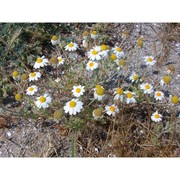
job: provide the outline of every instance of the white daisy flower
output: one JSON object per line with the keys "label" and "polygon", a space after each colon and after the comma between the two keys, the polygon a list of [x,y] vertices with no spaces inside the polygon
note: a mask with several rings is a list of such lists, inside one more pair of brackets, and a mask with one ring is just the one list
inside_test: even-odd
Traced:
{"label": "white daisy flower", "polygon": [[157,62],[153,59],[155,58],[151,56],[146,56],[145,55],[144,60],[146,63],[146,65],[151,65],[151,66],[155,64]]}
{"label": "white daisy flower", "polygon": [[97,31],[92,31],[91,36],[91,38],[95,40],[96,38],[97,40],[98,36]]}
{"label": "white daisy flower", "polygon": [[98,85],[96,85],[96,88],[94,90],[94,98],[98,100],[98,101],[102,101],[105,95],[105,92],[103,91],[105,91],[103,87],[104,86]]}
{"label": "white daisy flower", "polygon": [[100,46],[101,52],[99,53],[103,56],[101,57],[107,58],[109,54],[108,55],[109,51],[109,48],[108,50],[107,45],[104,45],[104,44]]}
{"label": "white daisy flower", "polygon": [[73,88],[72,92],[75,97],[79,97],[84,94],[85,91],[84,86],[78,85],[80,86],[73,86]]}
{"label": "white daisy flower", "polygon": [[37,97],[37,101],[35,101],[36,106],[39,108],[44,108],[44,109],[49,107],[49,105],[51,102],[51,97],[47,94],[42,95],[44,96]]}
{"label": "white daisy flower", "polygon": [[171,80],[171,77],[167,75],[166,74],[163,78],[163,79],[160,80],[160,84],[161,86],[170,84]]}
{"label": "white daisy flower", "polygon": [[51,39],[51,41],[52,45],[56,45],[60,43],[60,41],[57,36],[53,35]]}
{"label": "white daisy flower", "polygon": [[115,64],[119,64],[119,60],[116,54],[111,54],[110,58],[115,62],[117,63]]}
{"label": "white daisy flower", "polygon": [[93,116],[95,120],[100,119],[103,117],[103,110],[100,108],[96,108],[98,109],[94,109],[92,115],[93,113]]}
{"label": "white daisy flower", "polygon": [[159,122],[162,121],[162,116],[163,115],[159,114],[157,111],[153,113],[151,117],[151,120],[155,122]]}
{"label": "white daisy flower", "polygon": [[139,78],[137,74],[134,72],[133,72],[129,78],[130,81],[133,82],[138,82],[138,78]]}
{"label": "white daisy flower", "polygon": [[87,71],[88,70],[92,70],[93,72],[93,70],[98,68],[98,63],[97,63],[93,61],[89,61],[86,66]]}
{"label": "white daisy flower", "polygon": [[175,105],[179,103],[179,97],[175,95],[170,95],[169,98],[172,105]]}
{"label": "white daisy flower", "polygon": [[38,87],[35,85],[31,85],[33,86],[28,87],[26,91],[27,93],[26,94],[30,95],[34,95],[36,91],[37,92],[38,91]]}
{"label": "white daisy flower", "polygon": [[99,52],[101,51],[101,46],[97,46],[93,47],[93,49]]}
{"label": "white daisy flower", "polygon": [[20,76],[19,72],[15,70],[16,71],[13,71],[12,75],[13,79],[18,80],[19,80]]}
{"label": "white daisy flower", "polygon": [[126,61],[123,59],[119,59],[121,60],[117,60],[116,63],[119,67],[117,68],[119,69],[125,66],[126,65]]}
{"label": "white daisy flower", "polygon": [[39,72],[33,72],[29,74],[29,81],[32,81],[37,80],[41,77],[41,73]]}
{"label": "white daisy flower", "polygon": [[135,103],[136,101],[134,97],[135,95],[135,93],[130,91],[126,91],[124,92],[126,95],[126,102],[127,104],[131,103]]}
{"label": "white daisy flower", "polygon": [[76,43],[70,42],[66,47],[65,45],[65,50],[70,51],[76,51],[78,49],[78,45]]}
{"label": "white daisy flower", "polygon": [[48,63],[48,59],[47,59],[43,56],[40,58],[41,57],[37,58],[37,59],[34,65],[34,68],[37,69],[41,67],[43,67],[47,65]]}
{"label": "white daisy flower", "polygon": [[118,58],[120,58],[124,57],[124,53],[120,47],[116,46],[113,48],[112,49],[113,53],[115,53]]}
{"label": "white daisy flower", "polygon": [[120,100],[122,103],[123,99],[123,95],[124,91],[120,88],[116,88],[114,94],[112,94],[116,96],[114,96],[114,100]]}
{"label": "white daisy flower", "polygon": [[83,105],[82,107],[83,103],[77,99],[72,99],[71,101],[67,102],[65,106],[63,108],[65,112],[65,113],[69,113],[71,115],[75,115],[80,112],[83,107]]}
{"label": "white daisy flower", "polygon": [[161,91],[156,91],[154,95],[155,99],[158,100],[162,100],[164,97],[164,93]]}
{"label": "white daisy flower", "polygon": [[153,86],[152,85],[147,83],[144,83],[140,85],[140,89],[144,90],[144,94],[149,94],[153,92]]}
{"label": "white daisy flower", "polygon": [[58,66],[64,64],[64,59],[60,56],[58,56],[57,60],[58,58],[58,65],[57,63]]}
{"label": "white daisy flower", "polygon": [[118,114],[119,110],[117,106],[113,104],[114,105],[108,106],[105,107],[106,111],[106,112],[110,117],[110,115],[115,116],[117,112]]}
{"label": "white daisy flower", "polygon": [[100,53],[98,47],[91,49],[88,53],[87,51],[88,57],[91,61],[92,60],[100,60],[101,58]]}

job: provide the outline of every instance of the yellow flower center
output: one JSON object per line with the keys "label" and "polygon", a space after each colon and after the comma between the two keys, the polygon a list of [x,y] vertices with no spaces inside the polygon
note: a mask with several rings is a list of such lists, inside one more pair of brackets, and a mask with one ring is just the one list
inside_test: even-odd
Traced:
{"label": "yellow flower center", "polygon": [[155,114],[154,117],[156,118],[160,118],[160,115],[159,114]]}
{"label": "yellow flower center", "polygon": [[141,47],[143,46],[143,38],[141,36],[139,39],[138,37],[137,44],[140,48]]}
{"label": "yellow flower center", "polygon": [[88,36],[89,32],[87,31],[86,30],[83,34],[83,36]]}
{"label": "yellow flower center", "polygon": [[93,67],[94,66],[94,62],[90,62],[89,65],[91,67]]}
{"label": "yellow flower center", "polygon": [[132,98],[133,97],[132,93],[128,92],[126,95],[127,98]]}
{"label": "yellow flower center", "polygon": [[39,99],[40,102],[42,103],[46,101],[46,98],[43,96],[42,95]]}
{"label": "yellow flower center", "polygon": [[117,94],[122,95],[123,94],[123,90],[120,88],[119,87],[116,91]]}
{"label": "yellow flower center", "polygon": [[24,80],[28,79],[28,74],[22,74],[21,79],[22,80]]}
{"label": "yellow flower center", "polygon": [[152,62],[152,58],[148,57],[147,60],[148,62]]}
{"label": "yellow flower center", "polygon": [[97,31],[92,31],[93,36],[94,35],[97,35]]}
{"label": "yellow flower center", "polygon": [[156,96],[160,97],[162,95],[160,94],[162,93],[158,92],[157,91]]}
{"label": "yellow flower center", "polygon": [[111,57],[112,60],[116,60],[117,58],[115,54],[112,54]]}
{"label": "yellow flower center", "polygon": [[169,84],[171,80],[171,77],[169,76],[164,76],[163,79],[166,84]]}
{"label": "yellow flower center", "polygon": [[96,94],[100,96],[104,95],[104,90],[105,92],[104,88],[100,87],[101,88],[96,88]]}
{"label": "yellow flower center", "polygon": [[110,111],[114,112],[115,111],[115,107],[114,106],[110,106],[109,109]]}
{"label": "yellow flower center", "polygon": [[18,71],[14,71],[12,74],[14,78],[15,77],[16,78],[19,74],[19,72]]}
{"label": "yellow flower center", "polygon": [[176,104],[180,101],[179,100],[178,96],[172,96],[171,98],[171,102],[175,104]]}
{"label": "yellow flower center", "polygon": [[58,61],[61,62],[62,62],[62,58],[59,58]]}
{"label": "yellow flower center", "polygon": [[104,114],[103,113],[102,109],[98,108],[99,109],[95,109],[93,112],[94,115],[98,117],[100,117]]}
{"label": "yellow flower center", "polygon": [[105,51],[106,49],[107,51],[107,46],[105,45],[101,45],[101,50]]}
{"label": "yellow flower center", "polygon": [[80,88],[76,88],[76,92],[79,93],[81,92],[81,89]]}
{"label": "yellow flower center", "polygon": [[39,63],[41,63],[43,60],[41,58],[37,58],[36,62]]}
{"label": "yellow flower center", "polygon": [[34,87],[30,87],[29,90],[30,91],[34,91]]}
{"label": "yellow flower center", "polygon": [[74,101],[70,101],[69,105],[72,109],[73,108],[78,104]]}
{"label": "yellow flower center", "polygon": [[103,87],[100,85],[96,85],[95,89],[96,87],[96,89],[101,88]]}
{"label": "yellow flower center", "polygon": [[73,43],[69,43],[68,46],[70,48],[71,48],[75,45]]}
{"label": "yellow flower center", "polygon": [[133,79],[136,80],[138,79],[138,76],[137,75],[133,75]]}
{"label": "yellow flower center", "polygon": [[150,89],[150,86],[149,85],[145,85],[145,89],[148,89],[146,90]]}
{"label": "yellow flower center", "polygon": [[119,66],[125,66],[126,65],[126,61],[124,59],[120,59],[122,60],[119,60]]}
{"label": "yellow flower center", "polygon": [[97,55],[99,53],[95,50],[93,50],[92,53],[93,55]]}
{"label": "yellow flower center", "polygon": [[117,52],[121,52],[123,50],[121,48],[117,47],[116,50]]}
{"label": "yellow flower center", "polygon": [[32,73],[30,73],[31,78],[32,77],[35,77],[36,75],[36,73],[34,72]]}
{"label": "yellow flower center", "polygon": [[53,35],[52,38],[52,40],[56,41],[58,38],[57,36]]}
{"label": "yellow flower center", "polygon": [[15,96],[15,100],[18,101],[20,101],[22,97],[22,95],[20,94],[16,94]]}

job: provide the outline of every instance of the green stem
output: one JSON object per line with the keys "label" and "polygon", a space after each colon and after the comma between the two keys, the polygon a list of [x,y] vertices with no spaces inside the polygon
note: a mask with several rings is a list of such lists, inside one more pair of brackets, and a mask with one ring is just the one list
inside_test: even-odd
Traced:
{"label": "green stem", "polygon": [[94,97],[93,99],[86,107],[86,108],[90,106],[95,100]]}
{"label": "green stem", "polygon": [[75,157],[75,144],[73,136],[71,139],[71,157]]}
{"label": "green stem", "polygon": [[139,48],[137,47],[136,46],[137,50],[137,59],[136,63],[137,73],[139,74],[140,73],[140,69],[139,56]]}

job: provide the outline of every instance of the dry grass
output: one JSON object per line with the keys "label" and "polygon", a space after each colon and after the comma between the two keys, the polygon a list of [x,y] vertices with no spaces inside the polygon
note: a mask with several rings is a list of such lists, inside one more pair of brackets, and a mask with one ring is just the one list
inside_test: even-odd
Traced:
{"label": "dry grass", "polygon": [[[174,128],[177,118],[172,115],[170,121],[172,126],[167,128],[168,124],[168,121],[164,121],[163,125],[157,124],[152,123],[144,117],[142,118],[144,111],[138,111],[135,106],[130,108],[126,109],[123,113],[116,117],[114,121],[109,120],[105,125],[100,122],[95,122],[92,124],[89,123],[84,130],[78,133],[76,137],[78,154],[83,157],[114,157],[112,156],[121,157],[171,157],[178,156],[177,151],[177,141],[180,137],[178,132]],[[79,148],[83,146],[83,150]],[[97,148],[98,152],[94,149]]]}

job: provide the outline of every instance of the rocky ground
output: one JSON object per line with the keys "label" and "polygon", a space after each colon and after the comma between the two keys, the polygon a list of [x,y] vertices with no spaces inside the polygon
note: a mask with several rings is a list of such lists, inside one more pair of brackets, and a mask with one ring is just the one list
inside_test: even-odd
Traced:
{"label": "rocky ground", "polygon": [[[0,157],[71,157],[71,148],[70,139],[67,134],[63,134],[61,127],[57,126],[55,122],[50,121],[46,120],[46,121],[39,120],[35,121],[30,119],[26,119],[19,117],[4,116],[5,110],[1,109],[0,112]],[[166,35],[164,34],[164,30],[161,24],[155,24],[151,23],[147,24],[141,24],[114,24],[112,28],[108,28],[108,32],[111,37],[111,42],[112,44],[116,42],[119,43],[122,41],[122,31],[128,31],[129,35],[126,40],[123,44],[123,49],[125,49],[126,53],[132,53],[131,57],[129,61],[132,62],[134,61],[134,56],[135,52],[128,51],[131,46],[135,46],[138,37],[142,35],[144,39],[144,48],[143,52],[140,52],[142,57],[146,56],[148,52],[153,52],[153,56],[159,57],[159,60],[157,70],[159,70],[158,76],[162,76],[162,75],[166,70],[166,64],[174,64],[176,69],[174,74],[174,78],[171,83],[171,91],[178,95],[180,98],[180,62],[179,64],[180,56],[180,42],[172,37],[167,36],[172,39],[167,39]],[[83,156],[83,148],[80,144],[76,146],[79,157]],[[16,110],[10,106],[13,102],[8,103],[4,103],[4,108],[14,111]],[[180,107],[177,105],[177,115],[180,111]],[[94,148],[95,149],[91,150],[98,154],[98,150]],[[157,78],[156,75],[152,77]],[[132,71],[133,69],[133,62],[132,65]],[[176,157],[178,154],[176,152]]]}

